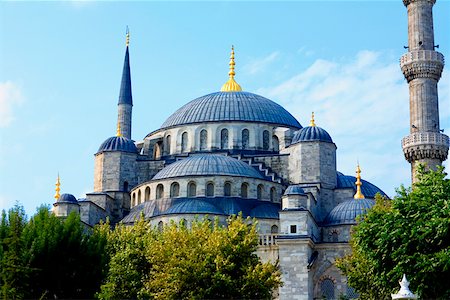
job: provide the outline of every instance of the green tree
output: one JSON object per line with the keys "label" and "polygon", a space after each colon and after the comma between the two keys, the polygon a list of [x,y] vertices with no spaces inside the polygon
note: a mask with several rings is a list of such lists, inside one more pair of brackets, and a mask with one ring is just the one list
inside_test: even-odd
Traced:
{"label": "green tree", "polygon": [[268,263],[263,264],[256,255],[257,241],[256,224],[248,225],[249,220],[244,220],[240,216],[229,219],[228,226],[220,226],[217,221],[212,224],[208,220],[194,221],[189,228],[183,223],[178,224],[172,223],[164,227],[161,231],[151,227],[143,220],[138,221],[132,228],[120,225],[110,233],[110,250],[112,254],[108,277],[97,297],[103,299],[137,298],[144,299],[154,298],[159,299],[203,299],[207,298],[222,299],[256,299],[269,299],[272,295],[272,291],[280,285],[280,273],[275,265]]}
{"label": "green tree", "polygon": [[398,280],[406,273],[411,287],[423,299],[450,299],[450,287],[448,283],[450,276],[450,180],[445,178],[446,174],[443,168],[439,168],[436,172],[432,171],[425,172],[422,167],[419,171],[419,181],[413,185],[412,189],[401,188],[397,191],[397,195],[392,201],[378,197],[375,206],[364,215],[353,229],[352,237],[350,242],[352,253],[338,261],[338,266],[348,278],[349,285],[353,287],[359,292],[361,299],[391,299],[389,295],[399,289]]}

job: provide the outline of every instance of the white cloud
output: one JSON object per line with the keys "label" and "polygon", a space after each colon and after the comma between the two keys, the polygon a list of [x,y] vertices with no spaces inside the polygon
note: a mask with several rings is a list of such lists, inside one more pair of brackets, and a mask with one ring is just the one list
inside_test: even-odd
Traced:
{"label": "white cloud", "polygon": [[253,75],[261,72],[265,70],[270,64],[276,60],[280,53],[276,51],[262,58],[255,59],[251,61],[242,67],[242,70],[246,73]]}
{"label": "white cloud", "polygon": [[20,89],[17,85],[10,81],[0,82],[0,128],[9,126],[14,119],[14,109],[19,106],[23,103],[23,97]]}

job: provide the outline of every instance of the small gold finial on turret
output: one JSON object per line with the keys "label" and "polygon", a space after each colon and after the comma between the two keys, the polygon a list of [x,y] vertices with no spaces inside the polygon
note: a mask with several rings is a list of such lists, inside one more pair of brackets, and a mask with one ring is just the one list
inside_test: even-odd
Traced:
{"label": "small gold finial on turret", "polygon": [[357,190],[354,196],[354,199],[363,199],[365,198],[362,192],[361,191],[361,184],[362,186],[361,177],[361,170],[358,162],[356,170],[356,179],[357,179],[355,183]]}
{"label": "small gold finial on turret", "polygon": [[126,47],[130,46],[129,45],[129,43],[130,35],[128,25],[126,28]]}
{"label": "small gold finial on turret", "polygon": [[316,126],[314,118],[314,112],[312,112],[312,114],[309,126],[314,127]]}
{"label": "small gold finial on turret", "polygon": [[235,72],[234,67],[235,69],[234,52],[234,46],[232,46],[231,51],[229,66],[229,78],[227,82],[223,85],[220,91],[223,92],[229,92],[242,91],[242,89],[240,85],[234,80]]}
{"label": "small gold finial on turret", "polygon": [[55,186],[56,186],[55,188],[55,192],[56,192],[54,196],[54,197],[57,201],[60,197],[60,177],[58,172],[58,175],[57,180]]}
{"label": "small gold finial on turret", "polygon": [[121,129],[120,125],[120,121],[118,121],[117,124],[117,129],[116,136],[118,137],[122,137]]}

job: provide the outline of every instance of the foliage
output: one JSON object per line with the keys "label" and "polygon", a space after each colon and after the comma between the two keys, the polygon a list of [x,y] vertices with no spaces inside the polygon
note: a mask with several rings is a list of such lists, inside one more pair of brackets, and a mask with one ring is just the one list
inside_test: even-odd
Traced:
{"label": "foliage", "polygon": [[446,174],[443,168],[439,168],[437,172],[431,171],[425,172],[423,168],[419,169],[419,181],[413,185],[413,189],[400,188],[392,201],[378,197],[375,205],[359,222],[353,229],[352,237],[350,242],[352,253],[338,261],[338,266],[348,278],[349,285],[355,288],[359,292],[361,299],[391,299],[390,294],[398,291],[399,287],[398,282],[404,273],[407,275],[411,289],[424,299],[450,299],[450,287],[447,282],[450,277],[450,180],[445,178]]}
{"label": "foliage", "polygon": [[257,246],[257,237],[256,224],[248,225],[241,215],[230,219],[226,227],[220,226],[217,220],[212,224],[207,220],[193,222],[189,228],[183,223],[178,224],[172,223],[159,230],[155,227],[151,227],[143,220],[138,221],[133,227],[119,226],[109,234],[111,259],[108,277],[97,297],[103,299],[137,298],[144,299],[199,299],[212,298],[216,299],[233,298],[248,299],[252,298],[263,299],[271,298],[272,291],[280,285],[280,273],[275,265],[268,263],[261,263],[255,253]]}

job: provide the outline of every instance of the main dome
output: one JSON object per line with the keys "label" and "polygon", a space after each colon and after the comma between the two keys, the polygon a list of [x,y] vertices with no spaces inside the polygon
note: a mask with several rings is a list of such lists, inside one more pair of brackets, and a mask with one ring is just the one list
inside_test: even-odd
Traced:
{"label": "main dome", "polygon": [[266,123],[299,129],[303,127],[300,124],[291,114],[278,104],[270,100],[259,95],[247,92],[215,92],[195,99],[184,105],[173,114],[162,124],[161,129],[182,125],[189,124],[207,122],[230,121],[251,122]]}

